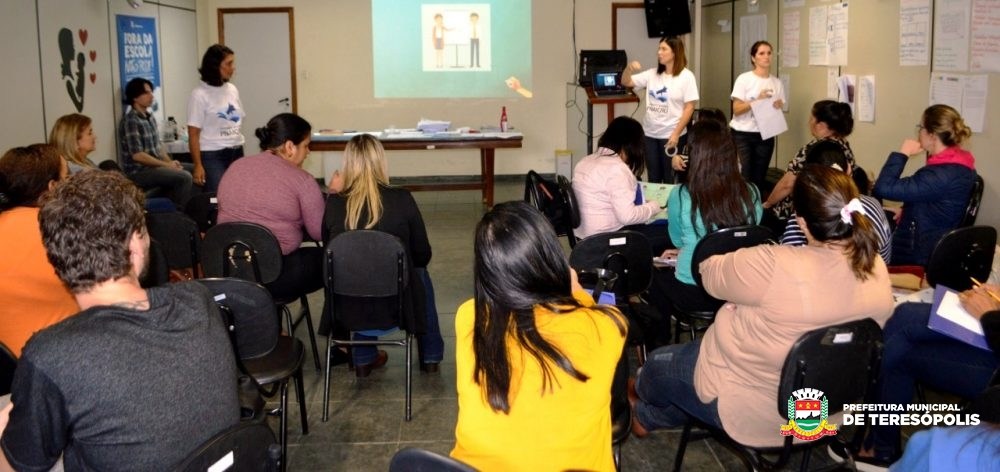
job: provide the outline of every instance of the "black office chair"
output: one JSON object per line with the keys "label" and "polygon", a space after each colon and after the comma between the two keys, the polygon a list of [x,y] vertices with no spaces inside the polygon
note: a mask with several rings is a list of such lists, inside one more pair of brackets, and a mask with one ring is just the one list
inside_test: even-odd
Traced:
{"label": "black office chair", "polygon": [[[362,341],[333,339],[333,331],[328,335],[327,360],[324,383],[323,422],[329,419],[329,406],[331,359],[334,349],[340,346],[376,346],[385,345],[400,346],[405,349],[405,420],[410,422],[412,414],[412,335],[404,318],[403,305],[405,292],[408,288],[410,267],[404,247],[398,237],[388,233],[370,230],[355,230],[342,233],[331,239],[325,247],[325,293],[331,310],[332,320],[352,332],[400,327],[405,331],[405,337]],[[343,297],[378,299],[392,299],[396,309],[391,313],[352,313],[342,309]]]}
{"label": "black office chair", "polygon": [[941,284],[954,290],[963,291],[972,287],[971,277],[983,282],[990,276],[997,240],[997,230],[989,226],[970,226],[953,230],[943,236],[932,252],[925,271],[928,284],[934,286]]}
{"label": "black office chair", "polygon": [[[282,255],[278,241],[266,227],[257,224],[241,222],[237,223],[232,222],[214,225],[206,234],[202,245],[203,253],[202,267],[205,277],[235,277],[253,281],[265,285],[276,280],[282,272]],[[293,337],[296,327],[305,321],[312,349],[314,362],[317,370],[321,368],[307,293],[301,293],[296,296],[283,298],[275,298],[274,302],[280,307],[285,316],[288,334]],[[294,318],[288,305],[296,300],[300,302],[300,312],[298,317]]]}
{"label": "black office chair", "polygon": [[410,447],[402,449],[396,452],[391,461],[389,468],[389,472],[475,472],[475,469],[453,458],[422,449]]}
{"label": "black office chair", "polygon": [[564,214],[566,215],[565,228],[565,233],[567,237],[570,248],[574,248],[578,240],[573,231],[580,226],[580,213],[576,197],[571,182],[565,177],[559,174],[557,181],[564,206]]}
{"label": "black office chair", "polygon": [[767,227],[758,225],[745,225],[716,231],[705,236],[696,244],[691,261],[691,273],[698,287],[702,289],[702,295],[707,302],[704,310],[685,310],[675,304],[675,316],[678,324],[674,332],[674,343],[678,343],[682,325],[686,325],[693,340],[697,332],[705,330],[714,320],[717,311],[726,301],[716,299],[703,290],[700,268],[700,264],[712,256],[733,252],[739,249],[767,243],[772,241],[773,235]]}
{"label": "black office chair", "polygon": [[199,228],[196,222],[184,214],[176,211],[163,213],[151,213],[146,215],[146,224],[151,238],[159,243],[163,251],[169,269],[184,272],[188,279],[199,277],[201,244],[202,240]]}
{"label": "black office chair", "polygon": [[[777,409],[782,418],[788,418],[789,410],[794,411],[794,392],[807,388],[820,391],[827,402],[829,416],[842,411],[843,405],[863,402],[869,389],[874,385],[881,360],[881,330],[877,323],[869,318],[814,330],[804,334],[794,344],[786,357],[781,373],[777,394]],[[694,421],[685,425],[679,444],[674,466],[674,471],[681,471],[684,453],[694,426],[707,430],[709,435],[737,454],[747,470],[774,470],[783,468],[794,450],[804,449],[800,470],[807,471],[812,447],[829,442],[835,436],[793,445],[793,436],[787,435],[781,448],[754,448],[740,444],[728,436],[725,431]],[[776,461],[767,460],[763,454],[779,454]],[[824,470],[842,469],[845,463],[839,463]],[[853,469],[853,459],[848,455],[847,466]]]}
{"label": "black office chair", "polygon": [[189,217],[197,223],[200,230],[203,233],[207,232],[211,227],[215,225],[217,220],[218,206],[217,198],[215,192],[206,192],[193,195],[186,204],[184,211]]}
{"label": "black office chair", "polygon": [[613,287],[617,305],[629,321],[629,334],[628,344],[636,347],[640,365],[644,362],[647,348],[660,344],[654,338],[656,334],[654,328],[661,320],[650,319],[649,315],[656,311],[642,302],[631,301],[648,288],[652,279],[652,251],[648,240],[643,234],[633,231],[624,230],[593,235],[578,242],[571,252],[569,260],[570,266],[580,272],[587,272],[596,269],[606,269],[616,274],[617,279]]}
{"label": "black office chair", "polygon": [[[568,235],[571,230],[572,220],[573,218],[569,209],[569,204],[565,200],[564,193],[559,184],[543,177],[531,169],[526,175],[524,195],[524,201],[540,211],[552,225],[558,236]],[[576,224],[573,228],[579,226],[579,218],[577,213]]]}
{"label": "black office chair", "polygon": [[280,468],[280,446],[276,444],[273,432],[265,424],[255,423],[240,423],[214,436],[200,446],[183,462],[173,469],[176,472],[212,472],[230,470],[244,472],[277,472]]}
{"label": "black office chair", "polygon": [[305,357],[303,345],[298,339],[280,334],[280,324],[276,315],[274,302],[266,288],[254,282],[235,278],[198,279],[213,294],[226,323],[239,369],[257,381],[264,396],[272,396],[279,392],[280,407],[276,412],[280,419],[279,440],[282,472],[287,462],[287,439],[288,385],[289,379],[294,379],[303,435],[308,434],[308,421],[302,373],[302,365]]}
{"label": "black office chair", "polygon": [[1,342],[0,345],[0,395],[6,395],[10,393],[14,375],[17,365],[17,359],[9,348]]}
{"label": "black office chair", "polygon": [[973,226],[976,221],[979,209],[981,204],[984,191],[984,182],[983,177],[977,174],[974,181],[973,187],[970,194],[970,198],[966,210],[965,215],[959,225],[960,228],[963,227]]}
{"label": "black office chair", "polygon": [[149,257],[145,273],[140,279],[140,284],[142,288],[149,288],[163,285],[169,283],[169,265],[160,242],[150,239]]}

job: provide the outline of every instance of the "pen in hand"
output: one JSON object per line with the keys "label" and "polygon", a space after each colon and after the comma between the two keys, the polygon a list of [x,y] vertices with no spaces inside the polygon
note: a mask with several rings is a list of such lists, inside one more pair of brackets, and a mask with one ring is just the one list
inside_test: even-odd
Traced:
{"label": "pen in hand", "polygon": [[992,298],[1000,304],[1000,298],[997,294],[990,290],[986,287],[979,281],[975,278],[970,276],[971,280],[976,287],[981,288]]}

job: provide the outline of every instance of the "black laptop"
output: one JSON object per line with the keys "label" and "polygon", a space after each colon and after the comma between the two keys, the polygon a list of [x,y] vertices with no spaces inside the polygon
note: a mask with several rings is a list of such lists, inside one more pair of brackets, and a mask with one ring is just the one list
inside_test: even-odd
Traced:
{"label": "black laptop", "polygon": [[629,94],[629,90],[621,84],[621,75],[618,71],[610,70],[605,70],[594,73],[592,84],[594,95],[600,97],[605,97],[624,96]]}

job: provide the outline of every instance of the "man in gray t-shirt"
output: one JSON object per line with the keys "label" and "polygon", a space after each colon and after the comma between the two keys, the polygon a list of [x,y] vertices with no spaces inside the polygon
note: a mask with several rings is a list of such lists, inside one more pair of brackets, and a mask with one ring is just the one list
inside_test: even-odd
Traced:
{"label": "man in gray t-shirt", "polygon": [[213,435],[239,422],[235,360],[219,313],[206,289],[193,282],[143,290],[138,281],[147,264],[149,241],[144,222],[142,192],[119,173],[84,172],[57,187],[40,209],[40,221],[47,254],[60,279],[68,286],[83,311],[34,335],[23,350],[14,379],[11,399],[13,406],[0,412],[0,471],[8,465],[16,470],[49,470],[62,454],[66,470],[170,470]]}

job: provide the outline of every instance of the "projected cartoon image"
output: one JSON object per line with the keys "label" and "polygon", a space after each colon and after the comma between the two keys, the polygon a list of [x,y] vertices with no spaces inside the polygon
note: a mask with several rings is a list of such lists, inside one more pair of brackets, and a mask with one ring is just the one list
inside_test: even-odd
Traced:
{"label": "projected cartoon image", "polygon": [[490,4],[423,4],[421,8],[421,21],[423,32],[422,65],[423,71],[491,71],[490,36]]}

